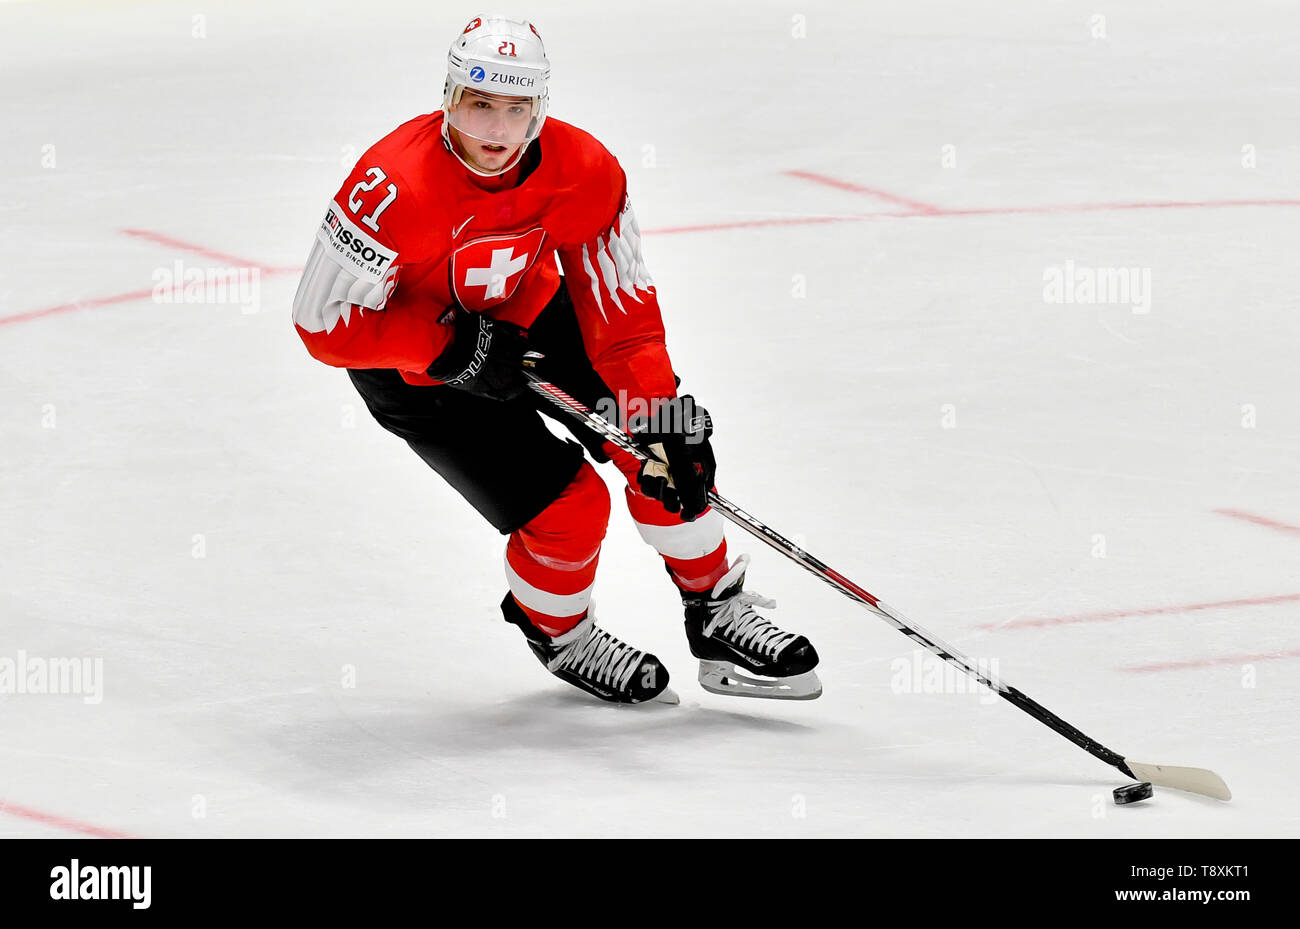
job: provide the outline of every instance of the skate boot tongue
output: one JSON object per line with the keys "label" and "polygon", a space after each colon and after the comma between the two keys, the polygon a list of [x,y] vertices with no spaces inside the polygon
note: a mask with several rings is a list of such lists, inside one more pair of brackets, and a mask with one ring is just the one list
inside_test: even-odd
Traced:
{"label": "skate boot tongue", "polygon": [[782,633],[752,610],[756,606],[766,609],[774,609],[777,605],[775,601],[752,592],[743,591],[744,578],[750,559],[749,554],[741,554],[715,586],[712,591],[712,600],[708,605],[712,614],[703,631],[704,637],[709,637],[721,625],[745,624],[747,619],[749,625],[762,624],[778,634],[793,639],[793,635]]}
{"label": "skate boot tongue", "polygon": [[748,554],[741,554],[731,566],[726,573],[715,585],[711,593],[714,599],[720,599],[724,597],[730,588],[735,587],[735,592],[739,592],[743,586],[745,574],[751,558]]}

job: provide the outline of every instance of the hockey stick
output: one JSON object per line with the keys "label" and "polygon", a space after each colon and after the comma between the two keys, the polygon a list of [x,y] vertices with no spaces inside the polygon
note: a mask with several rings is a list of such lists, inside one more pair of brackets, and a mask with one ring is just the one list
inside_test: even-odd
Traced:
{"label": "hockey stick", "polygon": [[[1107,748],[1026,695],[1001,680],[852,581],[779,534],[736,505],[712,491],[707,495],[711,506],[734,523],[853,600],[868,608],[890,625],[943,660],[957,666],[1003,698],[1086,751],[1130,777],[1164,787],[1175,788],[1227,801],[1232,795],[1221,777],[1207,769],[1149,764],[1132,761]],[[624,451],[644,461],[650,456],[634,444],[625,432],[537,373],[536,366],[543,356],[531,351],[524,358],[524,370],[533,391]]]}

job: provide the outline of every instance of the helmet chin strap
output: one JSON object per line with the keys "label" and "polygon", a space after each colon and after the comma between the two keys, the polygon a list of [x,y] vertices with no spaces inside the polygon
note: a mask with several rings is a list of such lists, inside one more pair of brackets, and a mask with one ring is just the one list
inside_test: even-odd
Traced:
{"label": "helmet chin strap", "polygon": [[462,164],[468,170],[478,176],[488,178],[497,177],[507,172],[520,162],[531,140],[521,143],[517,152],[501,169],[494,171],[485,171],[475,166],[461,152],[450,136],[448,121],[444,116],[441,133],[445,145],[448,149]]}

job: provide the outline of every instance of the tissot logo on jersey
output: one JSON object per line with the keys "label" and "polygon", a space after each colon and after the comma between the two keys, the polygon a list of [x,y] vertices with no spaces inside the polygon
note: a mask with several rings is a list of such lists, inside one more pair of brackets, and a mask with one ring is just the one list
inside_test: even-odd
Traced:
{"label": "tissot logo on jersey", "polygon": [[336,203],[332,203],[316,235],[332,258],[372,283],[377,283],[383,280],[397,257],[397,252],[385,247],[352,223]]}

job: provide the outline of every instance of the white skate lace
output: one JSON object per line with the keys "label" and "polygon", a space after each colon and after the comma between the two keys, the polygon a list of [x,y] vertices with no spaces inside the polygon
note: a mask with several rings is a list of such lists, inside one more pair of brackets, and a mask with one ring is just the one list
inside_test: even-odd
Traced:
{"label": "white skate lace", "polygon": [[625,690],[630,679],[640,664],[643,653],[596,626],[588,615],[576,629],[574,641],[565,645],[547,664],[547,669],[553,672],[562,669],[571,670],[583,677],[610,685],[620,691]]}
{"label": "white skate lace", "polygon": [[766,609],[775,608],[776,602],[755,593],[743,591],[725,600],[708,600],[708,606],[713,614],[703,631],[704,637],[711,637],[715,630],[721,629],[723,636],[733,643],[775,659],[784,647],[797,638],[795,634],[783,631],[752,609],[756,606]]}

